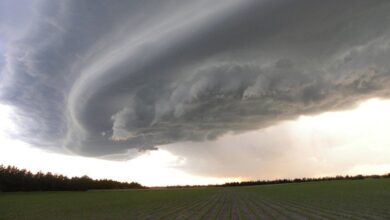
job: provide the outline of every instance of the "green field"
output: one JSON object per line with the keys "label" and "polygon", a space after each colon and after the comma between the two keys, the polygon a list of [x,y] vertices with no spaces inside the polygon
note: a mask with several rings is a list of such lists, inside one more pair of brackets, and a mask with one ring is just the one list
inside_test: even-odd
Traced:
{"label": "green field", "polygon": [[0,219],[390,219],[390,179],[367,179],[365,180],[348,180],[321,182],[289,184],[221,188],[215,187],[187,189],[160,189],[113,191],[63,192],[0,193]]}

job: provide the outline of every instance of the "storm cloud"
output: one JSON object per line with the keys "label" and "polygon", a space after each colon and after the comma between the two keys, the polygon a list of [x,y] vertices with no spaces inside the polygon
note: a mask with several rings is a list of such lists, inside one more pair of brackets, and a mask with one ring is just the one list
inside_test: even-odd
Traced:
{"label": "storm cloud", "polygon": [[[54,149],[65,149],[74,153],[89,156],[127,155],[132,152],[156,149],[157,146],[190,141],[199,142],[214,140],[227,133],[236,134],[270,126],[280,121],[328,111],[348,108],[363,100],[373,97],[388,97],[390,93],[390,2],[386,0],[329,0],[280,0],[160,1],[98,1],[42,1],[29,1],[29,8],[24,10],[17,25],[13,25],[13,15],[5,14],[0,26],[3,41],[0,45],[1,58],[0,101],[13,106],[18,110],[18,122],[21,128],[19,137],[37,146]],[[10,3],[2,6],[5,12]]]}

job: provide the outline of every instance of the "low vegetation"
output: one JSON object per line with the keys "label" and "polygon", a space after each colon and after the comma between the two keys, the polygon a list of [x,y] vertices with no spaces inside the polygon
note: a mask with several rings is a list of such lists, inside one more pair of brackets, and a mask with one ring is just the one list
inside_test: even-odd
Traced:
{"label": "low vegetation", "polygon": [[76,192],[32,192],[0,193],[0,219],[390,219],[390,178],[369,178],[352,181],[346,180],[324,181],[286,184],[234,187],[211,187],[179,189],[116,190]]}

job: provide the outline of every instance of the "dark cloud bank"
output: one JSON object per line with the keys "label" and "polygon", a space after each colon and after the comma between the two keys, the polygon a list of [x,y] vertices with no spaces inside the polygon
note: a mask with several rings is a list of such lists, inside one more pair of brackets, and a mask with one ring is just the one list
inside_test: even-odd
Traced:
{"label": "dark cloud bank", "polygon": [[[212,140],[229,132],[238,133],[265,127],[282,120],[295,118],[303,114],[311,114],[350,107],[357,102],[372,97],[388,97],[390,93],[390,19],[390,2],[386,0],[286,0],[156,1],[84,1],[42,1],[34,2],[34,9],[28,17],[30,26],[23,31],[8,30],[8,41],[4,51],[4,61],[2,65],[0,93],[2,102],[16,106],[19,113],[18,120],[23,129],[20,137],[38,146],[49,148],[60,147],[78,154],[90,156],[124,155],[131,150],[147,150],[159,145],[188,141],[199,141]],[[1,25],[3,33],[8,29]]]}

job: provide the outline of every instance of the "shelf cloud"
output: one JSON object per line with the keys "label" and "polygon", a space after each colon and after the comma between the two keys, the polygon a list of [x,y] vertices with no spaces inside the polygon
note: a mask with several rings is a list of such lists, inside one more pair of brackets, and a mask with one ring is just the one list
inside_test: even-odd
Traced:
{"label": "shelf cloud", "polygon": [[3,12],[13,1],[4,1],[5,7],[1,7],[0,32],[1,36],[0,51],[3,55],[0,59],[0,101],[16,107],[18,115],[16,121],[20,127],[18,137],[39,147],[57,150],[65,149],[76,154],[112,158],[128,157],[139,151],[153,150],[162,145],[185,142],[201,142],[215,140],[226,133],[241,133],[267,127],[280,121],[323,112],[348,108],[363,100],[374,97],[390,97],[390,13],[390,2],[386,0],[369,1],[365,0],[261,0],[179,1],[175,0],[159,1],[155,0],[81,1],[30,1],[14,12],[21,16],[15,21],[15,15]]}

